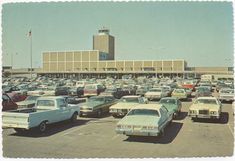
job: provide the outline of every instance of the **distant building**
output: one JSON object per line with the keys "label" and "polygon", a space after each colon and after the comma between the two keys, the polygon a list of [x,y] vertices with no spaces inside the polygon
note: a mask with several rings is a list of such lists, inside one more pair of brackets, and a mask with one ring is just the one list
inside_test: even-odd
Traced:
{"label": "distant building", "polygon": [[93,35],[93,50],[67,51],[49,51],[43,52],[43,69],[36,71],[39,75],[47,75],[53,77],[104,77],[108,75],[121,77],[122,75],[131,74],[135,76],[141,76],[146,75],[157,76],[161,75],[168,76],[177,76],[184,77],[191,76],[196,77],[202,74],[231,74],[234,72],[227,67],[188,67],[186,61],[182,59],[174,60],[115,60],[115,42],[114,37],[110,35],[108,29],[100,29],[98,35]]}
{"label": "distant building", "polygon": [[98,35],[94,35],[93,38],[93,50],[98,50],[105,53],[108,53],[108,60],[114,60],[115,58],[115,38],[109,34],[109,30],[107,29],[101,29],[98,31]]}

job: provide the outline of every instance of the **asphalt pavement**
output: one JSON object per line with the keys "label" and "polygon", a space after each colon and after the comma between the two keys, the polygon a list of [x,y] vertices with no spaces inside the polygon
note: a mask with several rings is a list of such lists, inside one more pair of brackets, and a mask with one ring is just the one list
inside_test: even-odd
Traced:
{"label": "asphalt pavement", "polygon": [[187,116],[188,108],[193,102],[189,101],[187,102],[183,102],[182,112],[181,116],[168,127],[166,129],[164,137],[128,137],[124,135],[119,135],[115,133],[115,127],[118,121],[121,120],[108,115],[101,118],[78,118],[77,123],[71,123],[67,121],[59,123],[49,126],[48,131],[44,134],[38,134],[34,132],[29,132],[19,135],[12,129],[3,129],[3,156],[10,158],[143,158],[188,157],[202,157],[229,156],[233,155],[234,141],[234,131],[233,133],[234,122],[232,105],[228,103],[223,103],[222,114],[223,118],[221,122],[211,121],[204,121],[192,122],[190,118]]}

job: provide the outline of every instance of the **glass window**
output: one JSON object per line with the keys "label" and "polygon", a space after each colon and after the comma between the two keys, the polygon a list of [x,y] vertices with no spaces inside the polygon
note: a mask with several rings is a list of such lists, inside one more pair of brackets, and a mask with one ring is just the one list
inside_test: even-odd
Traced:
{"label": "glass window", "polygon": [[53,100],[38,100],[37,102],[37,106],[54,106],[55,104]]}

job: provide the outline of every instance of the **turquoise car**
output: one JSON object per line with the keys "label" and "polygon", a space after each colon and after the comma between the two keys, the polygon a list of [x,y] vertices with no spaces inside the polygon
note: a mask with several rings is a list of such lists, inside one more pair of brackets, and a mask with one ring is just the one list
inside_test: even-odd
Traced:
{"label": "turquoise car", "polygon": [[182,104],[180,100],[174,97],[164,97],[166,98],[162,98],[159,102],[161,104],[165,106],[168,110],[169,111],[173,113],[173,118],[175,118],[180,115],[181,112]]}
{"label": "turquoise car", "polygon": [[172,122],[172,120],[173,116],[171,112],[169,112],[165,106],[160,104],[141,104],[131,109],[125,117],[120,120],[117,124],[116,129],[116,133],[119,134],[123,134],[129,136],[158,136],[164,134],[164,130],[167,125]]}

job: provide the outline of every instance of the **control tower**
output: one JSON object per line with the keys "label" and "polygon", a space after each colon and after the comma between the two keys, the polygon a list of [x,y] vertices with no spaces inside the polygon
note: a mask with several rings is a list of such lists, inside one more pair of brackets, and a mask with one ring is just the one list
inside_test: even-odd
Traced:
{"label": "control tower", "polygon": [[103,27],[102,29],[98,30],[98,34],[93,36],[93,50],[98,50],[105,53],[108,53],[108,57],[107,60],[114,60],[115,56],[115,38],[109,34],[109,29],[107,29]]}

